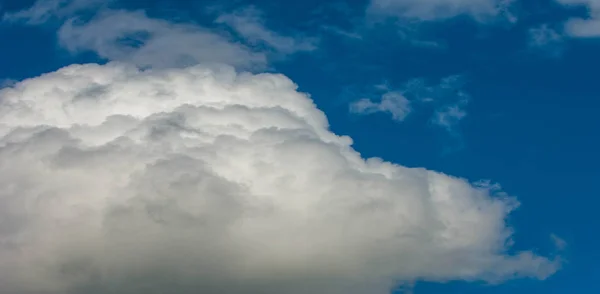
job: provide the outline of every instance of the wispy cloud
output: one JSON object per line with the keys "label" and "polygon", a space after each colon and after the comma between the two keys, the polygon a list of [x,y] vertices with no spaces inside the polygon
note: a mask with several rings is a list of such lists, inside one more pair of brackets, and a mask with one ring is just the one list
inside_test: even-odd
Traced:
{"label": "wispy cloud", "polygon": [[466,108],[470,102],[470,97],[462,88],[464,84],[464,78],[458,75],[454,75],[441,79],[439,83],[434,85],[427,84],[425,80],[421,79],[413,79],[408,81],[396,90],[387,82],[374,86],[375,91],[379,92],[383,92],[379,99],[373,99],[363,98],[350,104],[350,109],[351,113],[358,114],[388,113],[392,115],[392,119],[396,121],[401,121],[405,120],[411,111],[419,111],[424,108],[433,108],[434,112],[431,121],[434,125],[440,126],[450,132],[454,132],[459,122],[467,116]]}
{"label": "wispy cloud", "polygon": [[353,39],[359,40],[363,39],[363,36],[359,33],[352,31],[343,29],[335,26],[325,25],[321,27],[324,31],[326,31],[335,34]]}
{"label": "wispy cloud", "polygon": [[37,0],[30,8],[12,13],[7,13],[3,15],[3,20],[13,22],[22,21],[31,25],[37,25],[42,24],[54,19],[60,20],[71,16],[82,10],[97,9],[110,3],[114,0]]}
{"label": "wispy cloud", "polygon": [[61,44],[71,52],[92,51],[109,60],[128,61],[140,66],[159,67],[186,66],[201,63],[226,63],[245,68],[265,65],[266,57],[264,53],[254,51],[249,48],[228,39],[207,29],[191,24],[174,23],[159,19],[150,18],[142,11],[107,10],[100,13],[90,21],[83,22],[76,18],[68,19],[60,29],[58,35]]}
{"label": "wispy cloud", "polygon": [[221,15],[216,20],[217,23],[225,24],[230,27],[240,35],[244,39],[254,45],[263,45],[279,53],[286,54],[290,54],[302,51],[314,51],[317,47],[317,39],[298,36],[285,36],[277,33],[267,28],[261,11],[252,6],[242,9],[234,11],[236,12]]}
{"label": "wispy cloud", "polygon": [[551,234],[551,238],[557,250],[563,250],[567,248],[568,244],[566,241],[555,234]]}
{"label": "wispy cloud", "polygon": [[435,105],[435,111],[432,120],[433,124],[444,128],[451,133],[456,132],[456,127],[467,115],[467,108],[471,99],[469,94],[466,93],[463,88],[466,82],[465,77],[460,75],[453,75],[442,79],[439,85],[433,87],[429,87],[428,90],[432,98],[428,100]]}
{"label": "wispy cloud", "polygon": [[471,98],[463,89],[465,82],[465,77],[458,75],[454,75],[443,78],[436,84],[430,84],[424,79],[411,79],[399,87],[393,87],[387,82],[374,86],[374,92],[384,93],[378,98],[363,98],[351,103],[349,108],[351,114],[364,115],[379,113],[391,115],[392,121],[401,122],[410,119],[409,114],[414,113],[419,113],[421,117],[430,115],[427,125],[442,129],[448,142],[443,148],[444,154],[462,149],[464,145],[461,132],[459,128],[460,124],[468,115],[467,109]]}
{"label": "wispy cloud", "polygon": [[528,30],[528,47],[533,50],[544,53],[545,54],[554,57],[560,56],[563,51],[565,37],[563,32],[556,29],[547,24],[542,24],[542,25],[532,28]]}
{"label": "wispy cloud", "polygon": [[[223,63],[246,69],[261,69],[266,67],[270,59],[280,59],[292,54],[303,51],[311,51],[316,49],[317,39],[283,35],[270,30],[265,26],[262,12],[253,7],[237,10],[232,13],[222,14],[216,18],[215,22],[231,28],[237,33],[237,38],[218,29],[205,27],[192,23],[186,23],[150,17],[142,10],[109,9],[106,2],[95,0],[41,0],[26,10],[4,15],[4,21],[19,22],[30,25],[41,25],[52,20],[60,25],[57,34],[60,44],[71,53],[94,52],[100,57],[110,61],[127,61],[143,67],[163,68],[168,67],[181,67],[201,63]],[[80,17],[80,12],[86,12],[86,17]]]}
{"label": "wispy cloud", "polygon": [[515,22],[515,17],[509,10],[513,0],[454,0],[450,1],[446,0],[371,0],[368,9],[368,13],[376,15],[389,16],[393,16],[408,19],[414,19],[424,21],[429,21],[444,20],[462,15],[470,16],[474,19],[481,21],[485,21],[492,17],[496,17],[501,15],[511,22]]}
{"label": "wispy cloud", "polygon": [[455,126],[464,118],[466,117],[467,113],[465,108],[468,103],[468,99],[463,99],[465,100],[460,100],[454,104],[448,105],[441,108],[435,111],[434,117],[432,118],[432,122],[437,125],[443,127],[449,131],[454,131]]}

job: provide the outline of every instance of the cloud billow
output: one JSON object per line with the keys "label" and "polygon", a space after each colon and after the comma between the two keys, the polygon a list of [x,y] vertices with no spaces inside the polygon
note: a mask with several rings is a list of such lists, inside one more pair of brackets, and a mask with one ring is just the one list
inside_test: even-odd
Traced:
{"label": "cloud billow", "polygon": [[511,231],[504,220],[519,203],[492,184],[476,183],[419,168],[408,168],[376,158],[365,159],[351,147],[352,139],[330,132],[326,117],[305,94],[297,92],[297,86],[283,75],[242,73],[228,66],[198,65],[186,68],[141,70],[126,63],[74,65],[0,89],[0,212],[0,283],[5,294],[36,293],[292,293],[388,293],[394,285],[414,281],[481,280],[495,282],[516,277],[546,278],[557,270],[560,262],[527,251],[510,253]]}

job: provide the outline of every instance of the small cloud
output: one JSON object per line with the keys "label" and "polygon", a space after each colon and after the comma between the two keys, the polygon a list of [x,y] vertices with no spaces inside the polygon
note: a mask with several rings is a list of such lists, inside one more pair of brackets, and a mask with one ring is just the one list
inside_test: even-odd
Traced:
{"label": "small cloud", "polygon": [[568,246],[567,242],[563,239],[554,234],[550,234],[552,235],[550,236],[556,248],[561,251],[565,249]]}
{"label": "small cloud", "polygon": [[37,0],[30,8],[12,13],[7,13],[3,15],[3,21],[14,22],[23,22],[29,25],[39,25],[47,22],[53,19],[63,19],[72,15],[82,10],[97,9],[99,6],[108,4],[114,0]]}
{"label": "small cloud", "polygon": [[[441,79],[437,84],[430,85],[425,79],[417,78],[409,80],[400,87],[393,87],[387,80],[374,86],[375,91],[384,93],[379,100],[363,98],[350,104],[350,113],[365,115],[377,113],[386,113],[391,114],[393,120],[397,122],[403,122],[411,112],[425,114],[429,125],[442,129],[446,146],[443,147],[445,154],[459,150],[464,147],[463,139],[458,127],[467,115],[467,107],[470,101],[470,97],[463,89],[466,79],[460,75],[453,75]],[[427,117],[430,112],[431,117]]]}
{"label": "small cloud", "polygon": [[528,44],[530,49],[545,53],[552,56],[558,56],[562,53],[564,37],[563,33],[551,27],[547,24],[544,24],[537,27],[531,28],[528,32],[528,36],[529,40]]}
{"label": "small cloud", "polygon": [[363,36],[355,32],[349,31],[350,30],[345,30],[335,26],[325,25],[320,27],[322,28],[322,29],[328,32],[338,35],[357,40],[362,40]]}
{"label": "small cloud", "polygon": [[381,112],[391,114],[393,120],[398,121],[403,121],[410,112],[411,112],[410,101],[399,92],[387,92],[381,96],[381,100],[378,102],[373,102],[372,100],[364,98],[355,102],[350,105],[350,112],[353,113],[366,115]]}
{"label": "small cloud", "polygon": [[392,114],[393,121],[403,121],[411,111],[418,111],[422,108],[429,107],[434,109],[434,113],[431,120],[433,124],[445,128],[448,132],[453,132],[456,125],[467,115],[466,108],[471,97],[462,90],[465,82],[463,77],[459,75],[453,75],[441,79],[439,83],[435,85],[428,85],[424,79],[417,78],[407,81],[399,90],[390,85],[388,80],[374,86],[375,90],[384,93],[378,102],[371,99],[364,98],[354,102],[350,106],[350,112],[357,114],[371,114],[381,112]]}
{"label": "small cloud", "polygon": [[426,83],[423,79],[413,79],[405,84],[406,94],[414,97],[414,100],[434,108],[434,112],[431,121],[434,125],[442,127],[450,133],[456,133],[455,127],[467,116],[466,107],[469,105],[470,97],[463,89],[466,81],[463,75],[451,75],[440,80],[439,84],[431,86]]}
{"label": "small cloud", "polygon": [[454,127],[467,115],[465,108],[469,101],[465,99],[457,102],[456,104],[445,106],[440,109],[436,110],[432,122],[435,124],[445,128],[449,131],[453,131]]}

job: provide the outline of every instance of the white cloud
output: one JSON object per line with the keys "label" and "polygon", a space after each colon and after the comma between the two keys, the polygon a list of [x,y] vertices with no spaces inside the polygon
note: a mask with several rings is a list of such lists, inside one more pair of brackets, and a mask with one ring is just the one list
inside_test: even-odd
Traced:
{"label": "white cloud", "polygon": [[[53,17],[66,21],[59,31],[60,42],[71,52],[92,51],[109,60],[126,61],[104,65],[74,65],[0,90],[0,209],[0,285],[11,294],[106,293],[124,294],[143,293],[290,293],[386,293],[398,282],[410,286],[414,280],[478,280],[497,281],[517,277],[546,278],[557,270],[561,263],[526,251],[508,255],[511,230],[504,221],[517,203],[492,186],[470,184],[465,180],[422,169],[410,169],[378,159],[363,159],[351,146],[351,139],[330,133],[325,115],[283,75],[236,73],[232,67],[215,64],[226,63],[242,69],[264,66],[269,52],[286,54],[314,50],[314,40],[283,36],[267,29],[259,13],[249,9],[222,16],[218,22],[231,26],[251,43],[267,45],[271,52],[249,48],[204,27],[150,18],[142,12],[104,10],[85,23],[71,14],[92,2],[54,2],[45,1],[29,10],[7,17],[37,25]],[[409,101],[399,92],[388,91],[379,102],[364,100],[353,104],[359,112],[388,112],[401,121],[411,110]],[[154,68],[142,72],[137,66]]]}
{"label": "white cloud", "polygon": [[0,283],[5,293],[87,293],[194,293],[385,294],[396,282],[463,280],[499,281],[516,277],[546,278],[558,269],[559,263],[526,251],[508,255],[511,231],[504,221],[517,202],[490,185],[473,185],[464,180],[419,168],[408,168],[375,158],[364,160],[351,146],[351,139],[330,133],[325,115],[283,75],[237,73],[228,66],[198,66],[182,69],[141,71],[130,65],[111,63],[107,65],[74,65],[0,90],[0,276]]}
{"label": "white cloud", "polygon": [[262,14],[259,10],[254,7],[248,7],[229,14],[224,14],[218,17],[215,22],[225,24],[233,29],[245,39],[251,43],[256,44],[263,44],[279,53],[286,54],[290,54],[302,51],[312,51],[316,49],[316,44],[317,40],[313,38],[308,38],[285,36],[279,34],[269,29],[265,26]]}
{"label": "white cloud", "polygon": [[371,114],[381,112],[391,114],[393,120],[400,121],[404,120],[411,110],[410,101],[399,92],[392,91],[382,94],[380,102],[374,102],[369,99],[364,98],[354,102],[350,106],[350,112],[357,114]]}
{"label": "white cloud", "polygon": [[95,52],[100,56],[115,61],[126,61],[141,66],[162,67],[185,66],[206,62],[230,64],[241,67],[263,66],[266,62],[266,57],[263,53],[255,52],[220,35],[198,26],[187,24],[172,23],[164,20],[149,18],[143,11],[118,11],[108,10],[100,13],[90,21],[81,23],[75,18],[68,20],[61,28],[58,34],[60,42],[64,47],[73,52],[89,50]]}
{"label": "white cloud", "polygon": [[[222,31],[206,28],[190,23],[182,23],[148,17],[144,11],[111,10],[106,7],[107,3],[96,0],[63,1],[59,0],[40,0],[29,9],[3,16],[5,21],[22,21],[31,25],[40,25],[54,18],[62,24],[58,32],[58,37],[61,45],[72,53],[91,51],[110,61],[124,61],[144,67],[183,67],[200,63],[224,63],[245,69],[261,69],[266,67],[268,59],[279,58],[301,51],[311,51],[316,49],[316,39],[285,36],[269,30],[264,26],[261,13],[256,9],[249,8],[221,16],[217,19],[218,23],[226,24],[235,30],[250,46],[244,45]],[[94,17],[85,21],[78,17],[81,11],[91,11],[98,10]]]}
{"label": "white cloud", "polygon": [[399,89],[394,90],[387,82],[374,87],[379,91],[384,92],[379,102],[364,98],[350,104],[350,112],[356,114],[390,113],[394,121],[403,121],[412,112],[418,112],[424,108],[433,107],[433,116],[430,121],[435,125],[440,126],[450,132],[454,132],[459,122],[467,116],[466,106],[468,106],[470,99],[469,95],[462,90],[465,82],[463,76],[457,75],[453,75],[441,79],[438,84],[428,85],[424,79],[412,79],[408,81]]}
{"label": "white cloud", "polygon": [[585,6],[588,10],[589,15],[585,18],[570,18],[564,25],[564,30],[566,34],[572,37],[591,38],[600,37],[600,1],[594,0],[554,0],[557,2],[566,6]]}
{"label": "white cloud", "polygon": [[492,16],[496,16],[503,13],[510,21],[514,21],[514,16],[508,12],[508,8],[514,0],[371,0],[368,11],[374,14],[399,16],[403,18],[416,19],[428,21],[449,19],[461,15],[467,15],[479,20],[483,20]]}

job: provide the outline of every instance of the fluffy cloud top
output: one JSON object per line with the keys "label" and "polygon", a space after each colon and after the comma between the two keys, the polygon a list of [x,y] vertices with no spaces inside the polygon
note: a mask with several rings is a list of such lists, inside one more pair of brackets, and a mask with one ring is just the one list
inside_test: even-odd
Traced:
{"label": "fluffy cloud top", "polygon": [[74,65],[0,90],[0,279],[3,293],[117,293],[273,293],[305,294],[310,293],[387,293],[394,284],[421,279],[439,281],[458,279],[496,281],[516,277],[546,278],[557,270],[559,263],[526,251],[508,255],[511,231],[504,220],[518,203],[500,192],[496,186],[484,184],[472,185],[465,180],[418,168],[408,168],[373,158],[365,160],[351,147],[352,140],[329,132],[326,116],[286,77],[279,75],[238,73],[226,66],[198,66],[181,69],[141,71],[134,66],[112,63],[105,65]]}

